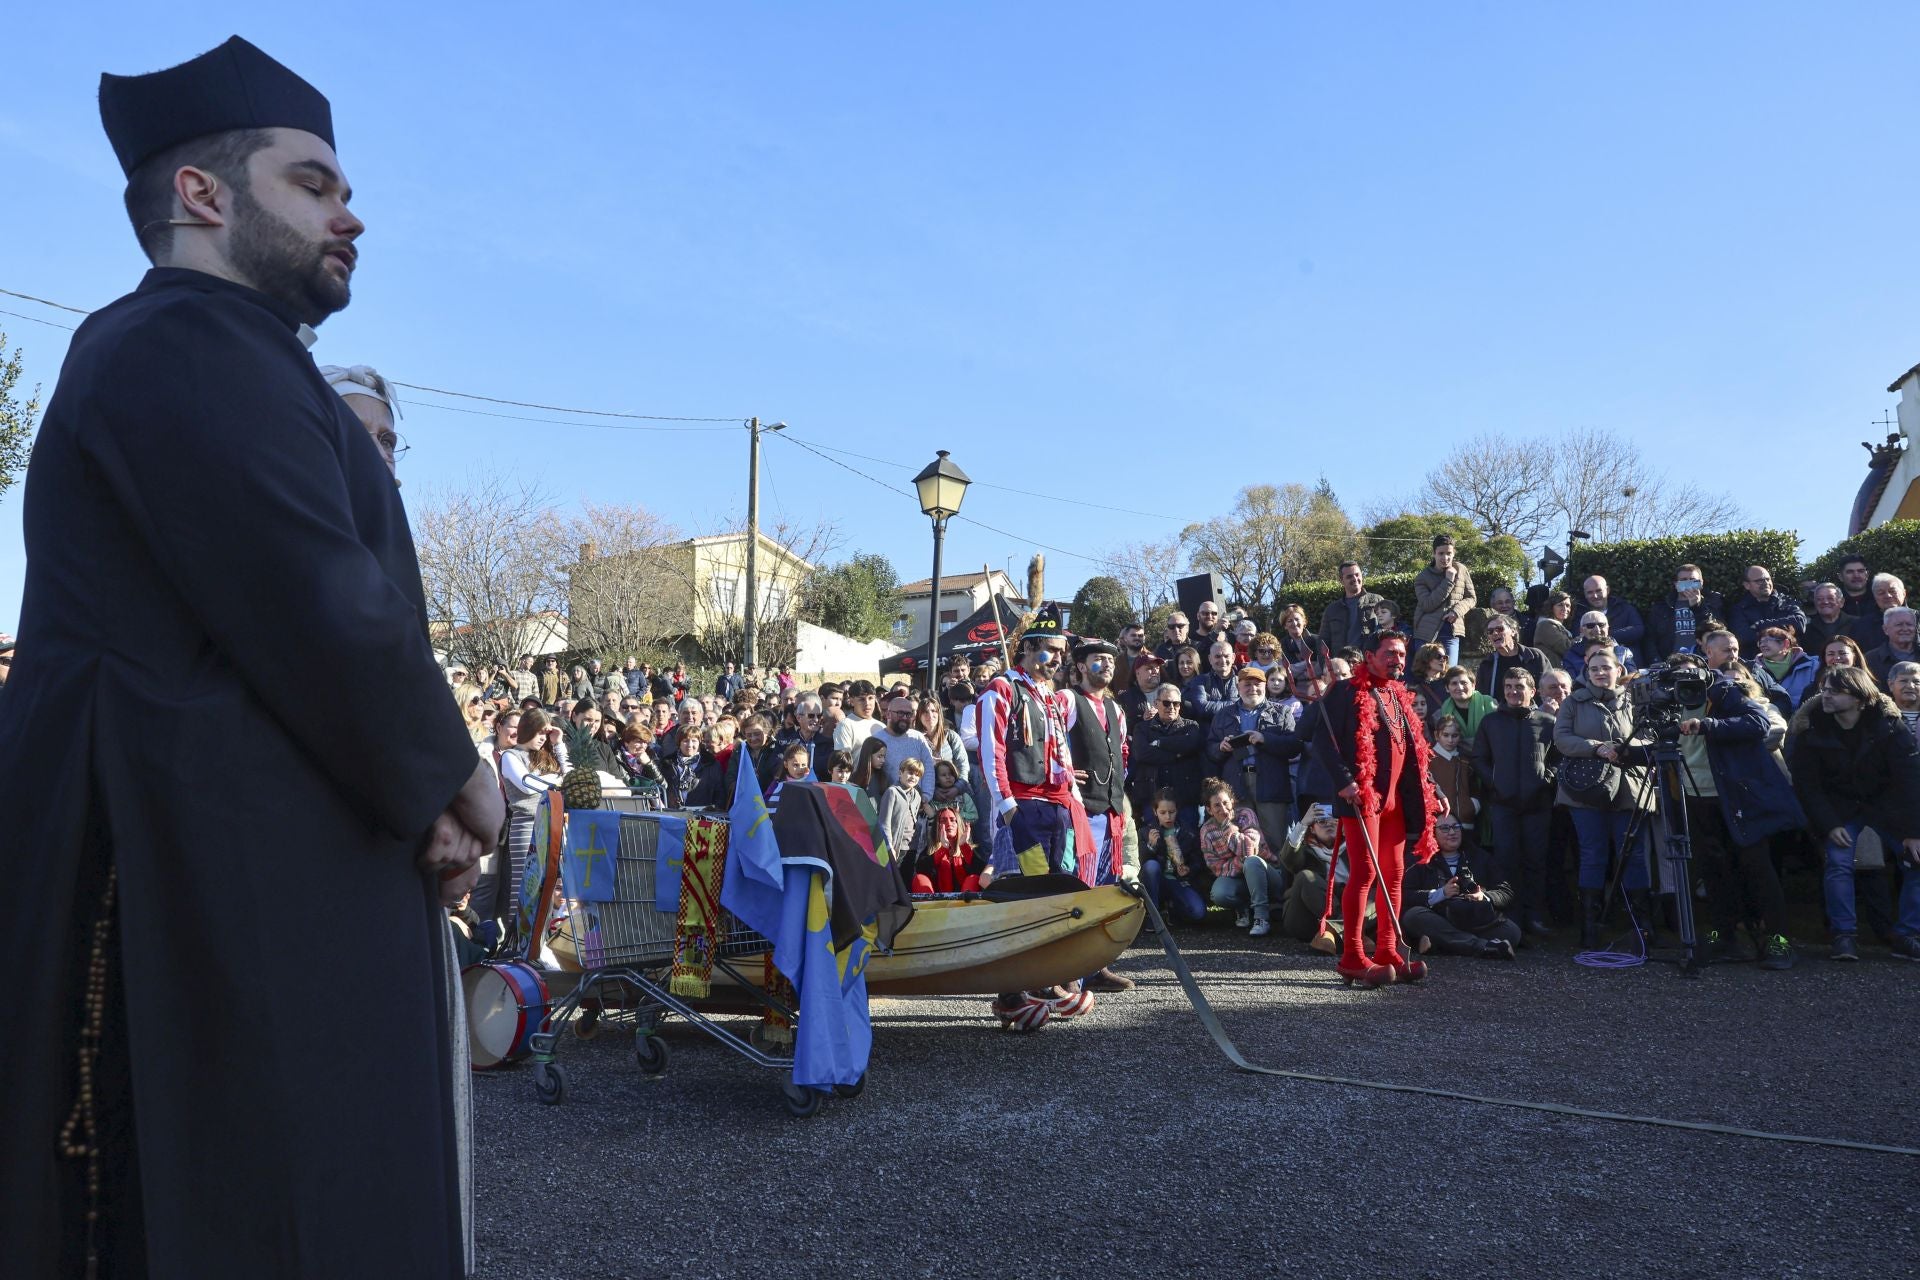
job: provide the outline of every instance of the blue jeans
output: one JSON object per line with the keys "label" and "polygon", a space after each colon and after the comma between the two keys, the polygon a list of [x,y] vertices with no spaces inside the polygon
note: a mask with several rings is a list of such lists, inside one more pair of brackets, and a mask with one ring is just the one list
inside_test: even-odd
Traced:
{"label": "blue jeans", "polygon": [[1440,644],[1445,649],[1447,664],[1450,667],[1458,664],[1461,639],[1456,635],[1442,640],[1436,638],[1436,643]]}
{"label": "blue jeans", "polygon": [[1254,918],[1267,921],[1270,915],[1270,888],[1277,893],[1281,886],[1278,868],[1269,866],[1258,857],[1251,857],[1244,861],[1242,875],[1216,877],[1211,890],[1211,898],[1215,904],[1236,909],[1251,907]]}
{"label": "blue jeans", "polygon": [[1169,921],[1197,923],[1204,921],[1207,903],[1189,883],[1168,876],[1160,859],[1148,859],[1141,866],[1141,881],[1150,899]]}
{"label": "blue jeans", "polygon": [[1595,809],[1572,807],[1570,813],[1578,843],[1578,885],[1583,890],[1605,889],[1611,856],[1617,854],[1625,858],[1625,870],[1622,883],[1626,889],[1646,889],[1651,884],[1646,859],[1640,855],[1637,843],[1628,848],[1627,833],[1634,816],[1632,811]]}
{"label": "blue jeans", "polygon": [[[1824,896],[1830,927],[1833,933],[1850,935],[1857,932],[1854,877],[1855,851],[1851,845],[1843,848],[1828,840],[1825,845]],[[1909,937],[1920,937],[1920,871],[1909,867],[1902,881],[1897,907],[1895,931]],[[1889,862],[1900,856],[1900,843],[1881,835]],[[1847,833],[1856,841],[1867,825],[1860,822],[1846,824]]]}

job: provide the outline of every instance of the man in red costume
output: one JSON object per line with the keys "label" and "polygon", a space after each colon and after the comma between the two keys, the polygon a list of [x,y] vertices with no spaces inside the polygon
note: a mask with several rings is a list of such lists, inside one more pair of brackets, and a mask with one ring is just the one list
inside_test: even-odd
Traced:
{"label": "man in red costume", "polygon": [[[1336,809],[1349,858],[1350,874],[1343,893],[1344,947],[1337,969],[1344,980],[1373,988],[1396,981],[1417,982],[1426,975],[1425,963],[1400,952],[1398,925],[1404,852],[1411,846],[1413,861],[1424,861],[1435,849],[1430,820],[1445,808],[1431,784],[1428,768],[1429,750],[1407,686],[1399,678],[1407,662],[1406,639],[1398,632],[1377,632],[1362,639],[1366,658],[1349,680],[1336,684],[1325,696],[1312,748],[1337,789]],[[1363,949],[1364,916],[1369,894],[1376,894],[1376,948],[1370,962]]]}

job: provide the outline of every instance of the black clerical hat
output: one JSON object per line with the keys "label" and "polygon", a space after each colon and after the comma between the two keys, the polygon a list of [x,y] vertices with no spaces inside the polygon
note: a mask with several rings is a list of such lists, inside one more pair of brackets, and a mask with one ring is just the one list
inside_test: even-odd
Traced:
{"label": "black clerical hat", "polygon": [[237,34],[221,45],[180,65],[145,75],[121,76],[103,73],[98,93],[102,123],[124,171],[129,176],[141,163],[169,147],[202,136],[244,129],[284,127],[312,133],[334,146],[330,105],[317,89]]}

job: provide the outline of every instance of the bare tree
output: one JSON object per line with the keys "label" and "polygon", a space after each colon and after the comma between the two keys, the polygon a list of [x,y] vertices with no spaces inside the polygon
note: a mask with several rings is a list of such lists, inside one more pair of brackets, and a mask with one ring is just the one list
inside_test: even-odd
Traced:
{"label": "bare tree", "polygon": [[1195,570],[1221,573],[1234,603],[1262,607],[1276,598],[1283,582],[1330,578],[1339,561],[1352,555],[1358,546],[1357,530],[1330,490],[1293,483],[1279,486],[1261,484],[1242,488],[1231,511],[1207,522],[1188,525],[1179,536]]}
{"label": "bare tree", "polygon": [[1665,473],[1655,470],[1638,450],[1613,431],[1587,426],[1560,437],[1543,486],[1551,493],[1562,528],[1581,529],[1602,542],[1701,531],[1720,531],[1739,525],[1746,517],[1730,494],[1706,492],[1691,484],[1675,484]]}
{"label": "bare tree", "polygon": [[1121,545],[1105,561],[1109,574],[1121,583],[1127,594],[1130,608],[1136,618],[1145,619],[1155,607],[1175,597],[1175,578],[1180,574],[1181,546],[1179,537],[1159,541],[1143,541]]}
{"label": "bare tree", "polygon": [[580,559],[568,568],[569,647],[611,655],[629,655],[670,645],[693,632],[693,619],[674,549],[680,534],[662,518],[639,505],[583,503],[581,513],[564,522],[563,544],[576,548]]}
{"label": "bare tree", "polygon": [[527,646],[529,629],[543,610],[565,610],[563,567],[573,559],[566,537],[567,528],[541,490],[494,475],[474,475],[462,488],[427,491],[426,500],[413,510],[415,540],[431,625],[437,643],[452,657],[470,665],[506,666]]}
{"label": "bare tree", "polygon": [[1412,510],[1463,515],[1486,534],[1508,534],[1528,544],[1551,530],[1559,513],[1552,488],[1539,482],[1549,465],[1539,447],[1485,432],[1450,450],[1441,465],[1429,472]]}

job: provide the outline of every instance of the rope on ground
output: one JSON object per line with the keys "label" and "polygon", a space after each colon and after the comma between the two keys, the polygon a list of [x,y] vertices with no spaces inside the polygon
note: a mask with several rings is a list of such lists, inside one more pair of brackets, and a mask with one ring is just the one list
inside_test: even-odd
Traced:
{"label": "rope on ground", "polygon": [[1485,1096],[1433,1087],[1352,1078],[1260,1066],[1249,1062],[1231,1039],[1192,974],[1153,902],[1143,894],[1142,899],[1172,968],[1207,1032],[1234,1067],[1242,1072],[1320,1084],[1424,1096],[1577,1118],[1643,1125],[1751,1139],[1920,1158],[1920,1148],[1836,1138],[1782,1133],[1702,1121],[1689,1121],[1599,1110],[1566,1104]]}

